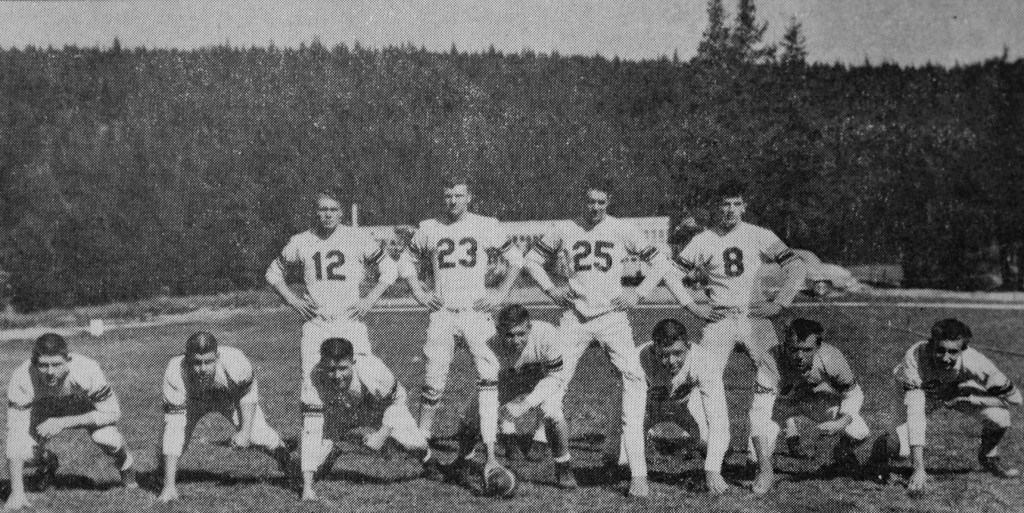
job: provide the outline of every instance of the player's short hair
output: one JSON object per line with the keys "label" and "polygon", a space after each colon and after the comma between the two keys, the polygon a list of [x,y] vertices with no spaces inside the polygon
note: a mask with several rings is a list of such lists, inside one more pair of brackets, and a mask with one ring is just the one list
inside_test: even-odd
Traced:
{"label": "player's short hair", "polygon": [[460,185],[465,185],[467,189],[467,192],[472,192],[472,185],[470,179],[466,176],[461,176],[456,175],[452,176],[449,176],[443,179],[441,183],[443,189],[445,190],[454,188]]}
{"label": "player's short hair", "polygon": [[746,196],[747,190],[746,184],[736,179],[729,179],[720,184],[715,192],[714,199],[716,201],[720,201],[729,198],[742,198]]}
{"label": "player's short hair", "polygon": [[602,177],[595,177],[587,180],[584,185],[584,192],[595,191],[601,192],[611,197],[614,189],[612,181],[610,179]]}
{"label": "player's short hair", "polygon": [[803,318],[797,318],[790,323],[786,330],[786,341],[795,336],[797,341],[802,341],[813,335],[817,336],[817,343],[819,346],[822,342],[824,330],[821,324],[816,321]]}
{"label": "player's short hair", "polygon": [[33,363],[37,362],[40,356],[53,356],[58,355],[67,358],[69,354],[67,342],[61,335],[50,332],[38,337],[33,345],[32,358]]}
{"label": "player's short hair", "polygon": [[321,359],[334,361],[345,360],[354,360],[354,349],[352,344],[348,339],[337,337],[332,337],[323,341],[320,348]]}
{"label": "player's short hair", "polygon": [[341,197],[338,191],[332,188],[325,188],[318,190],[314,197],[317,202],[321,199],[328,199],[336,202],[340,205],[342,204]]}
{"label": "player's short hair", "polygon": [[688,340],[687,330],[684,324],[675,319],[670,318],[659,321],[653,328],[651,337],[656,346],[668,346],[680,340],[684,341]]}
{"label": "player's short hair", "polygon": [[499,313],[497,319],[497,330],[499,335],[503,335],[516,326],[530,319],[529,311],[523,306],[519,304],[510,304],[502,309]]}
{"label": "player's short hair", "polygon": [[963,340],[965,349],[973,334],[967,325],[955,318],[947,318],[935,322],[931,328],[930,341],[935,342],[950,340]]}
{"label": "player's short hair", "polygon": [[200,354],[206,354],[217,350],[218,346],[218,341],[211,333],[203,331],[199,331],[190,336],[186,342],[186,348],[185,352],[189,357]]}

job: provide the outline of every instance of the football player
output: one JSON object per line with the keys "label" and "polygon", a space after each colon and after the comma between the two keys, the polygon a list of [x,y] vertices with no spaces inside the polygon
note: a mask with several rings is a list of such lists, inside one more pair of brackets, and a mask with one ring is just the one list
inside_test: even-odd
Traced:
{"label": "football player", "polygon": [[251,362],[238,348],[220,345],[214,336],[207,332],[197,332],[187,339],[184,354],[171,358],[166,368],[162,387],[164,406],[164,429],[162,447],[164,474],[163,489],[159,497],[160,502],[174,501],[179,497],[176,482],[179,460],[200,420],[209,413],[219,413],[235,425],[236,432],[231,439],[231,445],[236,448],[259,447],[276,461],[282,471],[286,471],[290,460],[289,451],[276,431],[269,426],[259,402],[258,385]]}
{"label": "football player", "polygon": [[[691,313],[707,322],[703,329],[700,344],[708,352],[706,365],[702,366],[698,380],[709,422],[709,436],[705,470],[707,486],[712,494],[723,494],[729,488],[720,472],[730,442],[730,425],[723,381],[724,369],[736,344],[743,344],[757,367],[757,380],[751,414],[770,414],[776,397],[779,375],[775,360],[767,351],[778,343],[771,318],[790,305],[804,280],[805,268],[803,261],[770,230],[744,222],[746,190],[740,182],[729,180],[717,190],[718,216],[716,225],[695,236],[676,257],[682,271],[705,273],[708,283],[706,293],[709,299],[707,304],[690,303],[684,305]],[[786,276],[781,289],[772,301],[750,303],[758,270],[764,260],[778,262]],[[774,484],[774,470],[766,449],[774,435],[767,432],[753,432],[755,448],[761,463],[752,491],[759,494],[766,492]],[[675,292],[683,285],[677,280],[669,280],[668,285],[679,299],[684,292]],[[769,425],[770,420],[750,418],[751,427]]]}
{"label": "football player", "polygon": [[[622,401],[622,415],[624,443],[632,477],[629,492],[631,496],[646,497],[649,493],[644,445],[643,423],[647,388],[627,313],[660,282],[667,269],[667,262],[656,247],[646,242],[635,225],[608,215],[610,193],[608,185],[596,184],[586,188],[584,215],[578,219],[556,223],[527,253],[526,268],[541,289],[557,304],[566,309],[560,321],[559,338],[562,344],[564,384],[554,400],[561,404],[580,358],[594,340],[600,343],[620,373],[623,387]],[[631,291],[622,288],[623,267],[622,262],[630,254],[651,265],[648,275]],[[543,267],[550,261],[564,262],[568,287],[556,287]],[[551,409],[553,413],[562,414],[561,406]]]}
{"label": "football player", "polygon": [[303,489],[302,500],[316,500],[317,496],[313,486],[315,480],[328,472],[341,453],[337,444],[349,430],[359,427],[372,427],[376,429],[363,438],[364,446],[378,452],[390,438],[405,450],[419,458],[427,466],[433,461],[425,434],[419,429],[408,408],[406,390],[398,383],[389,369],[378,358],[355,358],[353,343],[343,338],[330,338],[323,341],[320,347],[320,359],[313,372],[313,382],[324,408],[325,438],[318,440],[303,438],[301,462]]}
{"label": "football player", "polygon": [[924,449],[926,441],[927,415],[940,408],[954,410],[978,419],[982,426],[981,442],[978,451],[978,459],[981,466],[997,477],[1010,478],[1020,476],[1019,469],[1004,467],[998,455],[998,446],[1011,425],[1010,407],[1022,404],[1022,396],[1018,388],[984,355],[970,346],[972,333],[968,326],[954,318],[939,320],[931,328],[930,338],[912,345],[894,371],[897,381],[903,385],[906,423],[896,428],[896,436],[885,434],[877,440],[872,456],[873,462],[879,474],[887,476],[889,456],[897,454],[912,457],[913,472],[908,487],[911,493],[924,491],[928,478],[924,460]]}
{"label": "football player", "polygon": [[[433,431],[434,419],[445,389],[457,338],[465,342],[473,358],[478,375],[478,398],[481,433],[487,454],[485,476],[498,463],[495,454],[498,418],[498,395],[497,384],[499,364],[488,343],[496,332],[490,312],[500,306],[522,269],[522,254],[497,220],[467,211],[472,197],[466,180],[448,181],[444,187],[445,214],[437,218],[421,222],[409,245],[410,265],[403,266],[401,274],[406,278],[417,301],[430,310],[427,338],[424,348],[425,372],[419,415],[419,426],[431,438]],[[502,255],[508,264],[508,271],[495,293],[489,296],[485,282],[489,255],[494,253]],[[432,266],[433,291],[429,293],[419,278],[417,265]],[[428,477],[440,478],[440,473],[428,469]]]}
{"label": "football player", "polygon": [[[783,345],[771,349],[772,355],[776,357],[781,374],[780,395],[775,405],[774,418],[787,420],[786,441],[791,453],[796,452],[800,439],[794,417],[804,416],[817,423],[816,429],[820,435],[840,435],[833,451],[832,467],[836,470],[847,472],[855,471],[859,465],[854,450],[866,440],[870,432],[860,412],[864,399],[863,391],[843,353],[833,345],[823,342],[824,330],[818,322],[798,317],[787,327]],[[770,421],[768,426],[752,427],[752,432],[776,434],[765,448],[765,454],[773,454],[775,441],[780,428],[772,419],[771,412],[755,412],[751,418]],[[751,438],[748,455],[756,457]]]}
{"label": "football player", "polygon": [[[706,449],[707,437],[707,423],[701,395],[696,387],[696,370],[701,364],[702,350],[700,346],[689,341],[685,325],[675,319],[664,319],[656,324],[652,331],[651,340],[639,346],[640,360],[646,374],[648,386],[647,413],[644,427],[648,437],[658,448],[675,449],[675,445],[654,435],[651,430],[656,424],[672,421],[685,431],[686,437],[684,444],[701,452]],[[603,458],[609,475],[613,477],[619,475],[619,468],[627,463],[622,445],[621,426],[618,422],[608,422]],[[620,401],[611,401],[616,411],[609,419],[618,419]]]}
{"label": "football player", "polygon": [[[530,441],[531,435],[522,435],[523,439],[516,440],[514,421],[532,410],[540,409],[547,438],[550,442],[556,471],[556,485],[569,490],[578,486],[568,465],[567,432],[564,415],[552,410],[561,406],[558,402],[551,400],[562,385],[561,371],[563,362],[559,348],[557,328],[547,322],[531,319],[529,311],[519,304],[507,305],[499,314],[496,325],[497,334],[491,343],[501,363],[498,385],[500,403],[505,414],[502,424],[508,445],[522,446]],[[457,469],[466,468],[464,463],[474,450],[479,431],[473,407],[465,414],[457,437],[460,443],[459,454],[455,461]]]}
{"label": "football player", "polygon": [[[342,209],[338,197],[330,192],[321,192],[316,200],[316,226],[291,238],[279,257],[270,264],[265,277],[286,303],[307,319],[302,328],[301,342],[302,380],[300,399],[303,411],[303,436],[317,441],[323,438],[322,405],[311,380],[311,373],[319,358],[319,345],[325,338],[342,337],[352,342],[357,358],[372,355],[366,324],[362,320],[384,292],[398,278],[397,264],[367,232],[341,223]],[[285,267],[289,264],[300,264],[303,269],[303,280],[308,291],[305,297],[298,296],[285,282]],[[360,289],[367,267],[378,267],[379,279],[365,297],[360,297]]]}
{"label": "football player", "polygon": [[45,489],[51,481],[59,465],[57,456],[46,448],[47,441],[66,429],[85,429],[103,452],[112,458],[126,488],[137,488],[132,458],[125,447],[124,440],[116,425],[121,415],[118,399],[96,361],[81,355],[69,352],[66,340],[58,334],[48,333],[39,337],[34,344],[31,358],[15,369],[8,386],[8,396],[6,454],[8,459],[11,490],[4,509],[12,510],[30,506],[24,490],[24,466],[36,465],[40,488]]}

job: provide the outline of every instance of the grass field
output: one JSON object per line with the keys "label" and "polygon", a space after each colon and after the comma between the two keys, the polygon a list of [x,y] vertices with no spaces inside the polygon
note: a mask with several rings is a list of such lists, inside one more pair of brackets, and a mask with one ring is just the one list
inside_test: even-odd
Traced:
{"label": "grass field", "polygon": [[[778,456],[780,482],[774,491],[758,499],[740,486],[722,497],[708,498],[694,484],[702,474],[700,461],[650,454],[654,497],[646,504],[624,498],[622,491],[596,483],[602,427],[606,421],[606,404],[615,381],[601,351],[587,352],[567,395],[566,412],[573,435],[572,447],[582,489],[569,494],[550,486],[551,462],[517,462],[512,465],[525,481],[514,500],[498,501],[476,496],[463,488],[416,479],[418,464],[401,456],[386,461],[375,455],[353,453],[340,459],[331,477],[318,488],[324,504],[303,504],[286,488],[272,460],[258,452],[234,452],[222,444],[232,434],[228,422],[212,416],[202,424],[182,462],[181,502],[171,505],[154,505],[156,486],[150,478],[142,491],[130,493],[116,487],[117,473],[82,431],[62,434],[52,443],[62,460],[57,486],[42,494],[29,494],[37,511],[358,511],[413,510],[417,511],[670,510],[693,508],[716,511],[1012,511],[1024,503],[1024,481],[1002,481],[976,471],[975,451],[980,429],[972,421],[942,411],[931,418],[927,456],[933,482],[923,498],[908,498],[902,481],[884,486],[843,477],[829,478],[813,472],[826,458],[806,462]],[[300,432],[298,335],[300,323],[296,315],[278,312],[247,314],[213,324],[190,324],[114,332],[99,338],[71,339],[74,350],[99,359],[119,395],[124,415],[120,426],[143,472],[153,472],[162,430],[160,379],[168,358],[181,350],[184,338],[198,329],[210,330],[224,343],[242,348],[259,366],[260,387],[269,422],[287,438],[296,438]],[[954,315],[971,324],[979,344],[1020,351],[1019,333],[1024,332],[1024,317],[1013,311],[935,307],[895,309],[880,303],[875,307],[837,310],[796,307],[796,313],[821,320],[829,327],[830,340],[847,353],[866,391],[865,416],[870,426],[877,426],[881,415],[899,403],[900,394],[891,377],[891,369],[914,338],[856,320],[866,314],[924,331],[935,319]],[[374,313],[369,320],[376,350],[411,392],[411,401],[417,401],[423,366],[418,357],[425,334],[426,315],[420,312]],[[449,393],[439,429],[442,436],[453,432],[457,409],[473,391],[474,374],[468,355],[460,351],[452,370]],[[730,392],[734,454],[726,463],[726,477],[737,484],[741,476],[749,394],[740,387]],[[0,355],[4,381],[17,364],[28,357],[28,342],[5,342]],[[679,311],[650,309],[631,314],[637,338],[645,337],[654,323]],[[1024,358],[989,353],[1013,380],[1024,383]],[[727,381],[747,385],[753,376],[745,357],[736,356],[727,371]],[[1005,441],[1004,459],[1013,464],[1024,464],[1024,445],[1017,429]],[[552,320],[556,312],[546,309],[537,316]],[[696,335],[698,326],[687,320]],[[442,461],[453,455],[441,453]]]}

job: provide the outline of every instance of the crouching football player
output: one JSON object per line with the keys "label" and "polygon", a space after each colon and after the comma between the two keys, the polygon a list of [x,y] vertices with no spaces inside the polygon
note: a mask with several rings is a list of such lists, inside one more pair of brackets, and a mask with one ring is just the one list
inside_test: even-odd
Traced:
{"label": "crouching football player", "polygon": [[877,473],[887,477],[889,457],[896,454],[912,457],[913,472],[908,486],[909,492],[922,492],[928,480],[924,461],[924,448],[926,439],[927,415],[943,407],[974,417],[982,423],[981,442],[978,451],[978,459],[982,467],[997,477],[1010,478],[1019,476],[1019,469],[1003,467],[998,455],[998,446],[1011,425],[1010,406],[1022,404],[1022,394],[986,356],[969,346],[972,336],[971,329],[959,320],[950,318],[938,321],[932,327],[929,339],[915,344],[908,350],[902,362],[894,371],[896,378],[903,385],[906,410],[906,423],[896,428],[896,437],[886,434],[878,439],[872,454]]}
{"label": "crouching football player", "polygon": [[[490,340],[490,345],[498,357],[501,367],[498,383],[498,393],[503,415],[501,427],[507,445],[516,444],[526,454],[525,444],[531,442],[531,435],[515,435],[515,420],[539,408],[543,419],[544,431],[551,447],[556,471],[555,480],[559,487],[569,489],[576,488],[577,484],[569,464],[570,456],[567,446],[567,427],[560,403],[555,395],[559,388],[564,385],[560,372],[563,364],[558,345],[558,329],[549,323],[531,319],[528,309],[515,303],[502,309],[496,322],[496,335]],[[473,452],[479,437],[479,426],[475,412],[475,405],[471,404],[464,415],[457,437],[460,445],[459,453],[452,467],[464,477],[468,468],[467,459]]]}
{"label": "crouching football player", "polygon": [[[770,350],[776,358],[781,375],[780,394],[772,412],[756,410],[751,412],[751,423],[758,423],[751,431],[773,433],[772,444],[764,453],[773,455],[779,427],[771,418],[788,420],[785,437],[791,453],[798,452],[800,438],[794,417],[805,417],[817,423],[815,427],[819,434],[829,436],[840,435],[833,451],[832,469],[851,473],[860,467],[854,450],[868,438],[869,430],[860,412],[864,399],[864,395],[846,358],[839,349],[823,341],[824,329],[817,321],[797,318],[788,326],[783,347],[776,346]],[[757,458],[751,439],[748,455]]]}
{"label": "crouching football player", "polygon": [[[678,448],[666,439],[655,437],[651,430],[658,423],[673,422],[685,432],[684,446],[699,452],[705,452],[708,438],[707,423],[702,397],[697,387],[696,369],[701,363],[703,347],[690,343],[685,325],[675,319],[664,319],[656,324],[652,330],[651,341],[639,346],[640,359],[648,381],[648,395],[645,431],[653,446],[664,453]],[[622,468],[626,464],[621,437],[621,425],[617,422],[609,422],[603,456],[608,473],[613,479],[623,475]],[[610,414],[609,419],[619,419],[618,411]],[[612,400],[611,404],[617,408],[620,402]]]}
{"label": "crouching football player", "polygon": [[282,471],[286,471],[290,459],[288,450],[276,431],[268,425],[259,402],[258,387],[251,362],[238,348],[220,345],[212,334],[198,331],[187,340],[184,354],[171,358],[165,370],[163,385],[165,420],[162,447],[164,474],[163,489],[158,499],[164,503],[179,498],[176,481],[179,460],[200,420],[209,413],[219,413],[232,422],[237,431],[230,441],[234,448],[260,447],[277,462]]}
{"label": "crouching football player", "polygon": [[303,486],[302,500],[316,500],[317,496],[313,486],[314,480],[328,472],[341,453],[336,444],[342,440],[346,432],[354,428],[368,426],[378,428],[363,438],[364,446],[378,452],[390,438],[408,452],[421,459],[425,468],[436,465],[429,450],[425,433],[418,427],[407,406],[407,392],[396,380],[391,372],[381,360],[373,356],[362,356],[356,361],[352,343],[342,338],[328,338],[321,345],[319,362],[313,370],[312,381],[320,399],[321,406],[315,409],[306,404],[304,415],[319,416],[323,426],[322,436],[316,438],[304,429],[301,444],[301,466]]}
{"label": "crouching football player", "polygon": [[118,400],[97,362],[82,355],[70,353],[65,339],[58,334],[46,333],[35,341],[31,358],[14,371],[8,387],[7,435],[6,448],[11,484],[11,492],[4,508],[10,510],[29,506],[24,487],[24,467],[28,464],[36,465],[40,488],[45,490],[58,468],[58,457],[44,447],[47,441],[62,431],[75,428],[86,429],[103,452],[112,457],[126,488],[136,488],[133,460],[125,447],[123,438],[116,425],[121,415]]}

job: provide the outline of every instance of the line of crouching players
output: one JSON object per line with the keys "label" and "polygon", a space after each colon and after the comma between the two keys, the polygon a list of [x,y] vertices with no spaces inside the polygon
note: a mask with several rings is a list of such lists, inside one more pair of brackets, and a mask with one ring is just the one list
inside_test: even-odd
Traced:
{"label": "line of crouching players", "polygon": [[[801,453],[795,416],[811,418],[819,435],[835,435],[832,470],[886,476],[891,456],[912,457],[911,491],[923,490],[927,479],[923,455],[927,414],[942,406],[979,418],[983,427],[978,462],[996,477],[1016,477],[1019,472],[1000,463],[996,449],[1010,426],[1010,406],[1022,403],[1019,390],[984,356],[970,346],[970,328],[953,318],[935,322],[929,339],[914,344],[894,372],[904,391],[905,415],[896,413],[873,437],[860,412],[865,395],[842,351],[824,341],[825,328],[813,320],[795,319],[786,328],[783,344],[778,344],[772,319],[792,302],[804,277],[803,263],[772,231],[741,221],[746,208],[742,184],[725,182],[716,194],[717,223],[693,239],[676,257],[677,269],[630,224],[607,214],[611,191],[602,184],[587,187],[580,218],[556,223],[523,254],[497,220],[468,212],[472,196],[465,182],[444,185],[445,212],[422,223],[398,263],[362,231],[341,224],[342,203],[330,193],[317,196],[315,228],[294,236],[267,270],[267,279],[284,301],[307,319],[302,328],[302,428],[298,464],[263,414],[253,365],[239,349],[218,344],[213,335],[201,331],[187,339],[183,354],[170,359],[163,380],[162,501],[176,500],[178,461],[201,417],[217,412],[234,423],[233,448],[261,448],[302,485],[302,498],[316,499],[315,484],[342,454],[338,445],[354,427],[372,427],[362,443],[378,451],[391,441],[422,461],[424,478],[468,481],[478,440],[484,442],[483,476],[501,466],[496,455],[500,431],[514,431],[515,422],[536,409],[555,464],[554,485],[575,489],[563,401],[580,359],[592,342],[600,344],[622,380],[605,436],[606,475],[616,483],[628,468],[628,496],[648,497],[646,446],[651,425],[670,420],[682,426],[695,453],[703,454],[707,489],[714,495],[729,489],[721,470],[731,440],[723,374],[733,349],[741,344],[757,370],[750,419],[749,459],[758,469],[751,490],[762,495],[774,485],[774,452],[782,421],[789,454]],[[95,360],[70,352],[64,338],[52,333],[36,339],[31,358],[16,369],[9,383],[7,451],[12,486],[6,509],[25,508],[24,466],[36,465],[37,487],[45,488],[57,471],[58,461],[45,442],[65,429],[82,428],[113,461],[127,487],[136,488],[133,460],[117,427],[121,411],[115,394]],[[372,349],[363,319],[387,288],[401,276],[408,281],[414,297],[431,311],[423,351],[425,369],[418,423],[407,406],[407,392]],[[477,394],[465,411],[457,436],[460,448],[454,461],[443,466],[432,451],[434,418],[443,397],[454,352],[460,342],[470,351],[478,374]],[[669,290],[691,314],[705,322],[699,341],[692,343],[682,322],[670,318],[655,324],[649,343],[636,346],[627,314],[664,279]],[[532,318],[524,306],[502,304],[523,269],[564,312],[557,327]],[[786,276],[781,290],[770,300],[755,296],[757,269],[768,260],[780,264]],[[651,265],[644,280],[633,289],[622,288],[623,261],[631,255]],[[508,268],[496,291],[488,291],[485,281],[490,256],[503,258]],[[680,280],[682,271],[704,279],[707,302],[695,302]],[[299,295],[284,281],[287,265],[301,265],[307,293]],[[365,296],[359,288],[368,267],[380,276]],[[554,265],[569,281],[556,287],[547,271]],[[529,441],[533,432],[504,434],[507,441]],[[429,268],[433,287],[420,282],[421,267]],[[856,451],[870,444],[868,459],[860,465]]]}

